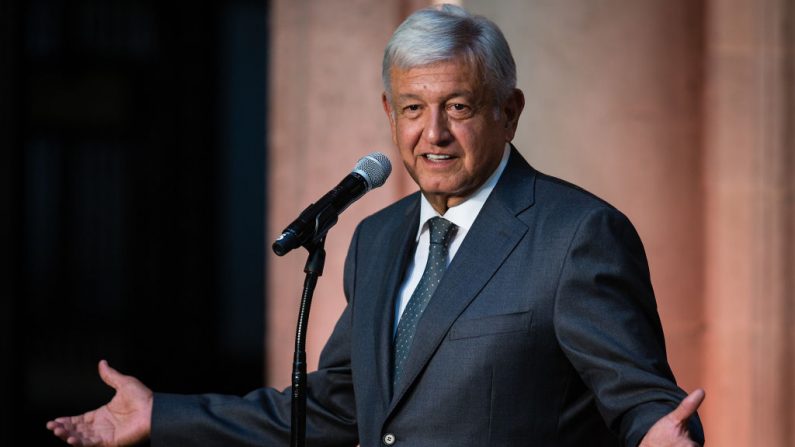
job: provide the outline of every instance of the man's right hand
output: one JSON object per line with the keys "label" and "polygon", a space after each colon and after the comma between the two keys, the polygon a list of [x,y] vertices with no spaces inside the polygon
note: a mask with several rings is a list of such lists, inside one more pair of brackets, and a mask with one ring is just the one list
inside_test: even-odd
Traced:
{"label": "man's right hand", "polygon": [[104,359],[99,364],[99,373],[103,381],[117,391],[109,403],[79,416],[61,417],[47,423],[47,428],[70,445],[109,447],[134,445],[146,439],[150,436],[153,392],[135,377],[124,375],[109,366]]}

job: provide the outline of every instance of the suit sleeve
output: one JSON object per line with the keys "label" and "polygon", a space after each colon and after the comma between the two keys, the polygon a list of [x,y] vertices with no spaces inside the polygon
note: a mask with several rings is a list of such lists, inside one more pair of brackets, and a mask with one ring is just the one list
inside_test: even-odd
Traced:
{"label": "suit sleeve", "polygon": [[[285,446],[290,444],[291,398],[291,388],[281,391],[270,388],[264,388],[252,392],[244,397],[214,394],[196,395],[155,394],[152,419],[151,443],[154,447],[207,446]],[[342,314],[321,354],[318,370],[308,375],[307,398],[307,445],[322,447],[352,447],[358,444],[355,406],[350,363],[350,343],[351,307],[349,303]],[[349,281],[348,272],[353,270],[350,259],[346,264],[346,285]],[[349,253],[355,253],[356,234]]]}
{"label": "suit sleeve", "polygon": [[[595,395],[598,409],[609,426],[629,446],[636,446],[652,425],[675,408],[686,395],[676,384],[666,358],[664,338],[650,281],[646,258],[640,239],[629,221],[615,209],[605,207],[590,212],[583,217],[573,237],[562,269],[555,300],[554,324],[560,346],[585,383]],[[703,443],[703,433],[698,417],[694,415],[689,424],[691,435],[697,442]]]}

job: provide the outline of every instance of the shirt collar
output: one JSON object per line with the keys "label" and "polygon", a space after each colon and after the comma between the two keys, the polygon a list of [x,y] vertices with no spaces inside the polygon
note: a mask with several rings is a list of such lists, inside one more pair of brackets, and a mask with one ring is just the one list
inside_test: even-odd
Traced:
{"label": "shirt collar", "polygon": [[[461,203],[448,209],[442,217],[450,221],[458,227],[460,232],[461,230],[468,231],[474,222],[488,197],[493,190],[506,167],[510,153],[510,145],[506,143],[501,161],[495,170],[483,185],[474,193]],[[421,193],[420,225],[416,237],[417,242],[424,231],[427,231],[428,226],[427,221],[433,217],[440,216],[425,197]]]}

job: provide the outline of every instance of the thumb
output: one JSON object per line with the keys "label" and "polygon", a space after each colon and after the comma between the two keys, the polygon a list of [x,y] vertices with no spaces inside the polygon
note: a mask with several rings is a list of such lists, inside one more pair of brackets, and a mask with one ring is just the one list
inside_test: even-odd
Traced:
{"label": "thumb", "polygon": [[669,416],[679,423],[686,421],[691,416],[695,413],[705,398],[705,394],[704,390],[699,388],[694,391],[687,396],[674,411],[669,414]]}
{"label": "thumb", "polygon": [[120,384],[120,379],[122,379],[123,375],[109,365],[107,361],[103,359],[99,363],[98,368],[100,377],[106,384],[117,390]]}

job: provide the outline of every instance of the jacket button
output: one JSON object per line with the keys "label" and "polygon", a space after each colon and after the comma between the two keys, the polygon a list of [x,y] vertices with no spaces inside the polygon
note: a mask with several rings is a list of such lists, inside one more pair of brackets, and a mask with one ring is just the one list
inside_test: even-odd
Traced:
{"label": "jacket button", "polygon": [[392,434],[388,433],[383,436],[383,443],[388,446],[390,446],[394,445],[396,441],[396,437]]}

